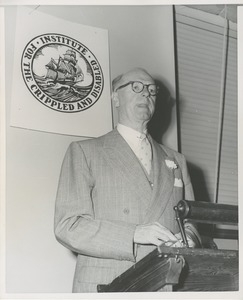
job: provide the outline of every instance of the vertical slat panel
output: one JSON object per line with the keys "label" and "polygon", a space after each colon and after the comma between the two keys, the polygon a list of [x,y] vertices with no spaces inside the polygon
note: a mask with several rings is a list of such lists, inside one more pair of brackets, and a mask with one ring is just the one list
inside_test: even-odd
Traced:
{"label": "vertical slat panel", "polygon": [[219,187],[219,202],[226,204],[237,204],[238,194],[238,172],[237,168],[238,164],[237,155],[237,39],[229,38],[228,60],[228,64],[226,78],[226,96],[224,116],[222,145],[221,164],[220,168]]}
{"label": "vertical slat panel", "polygon": [[[186,17],[176,13],[176,31],[177,51],[180,122],[181,150],[186,157],[188,162],[196,197],[198,201],[213,201],[215,180],[219,123],[219,116],[221,81],[222,58],[223,44],[223,28],[218,26]],[[219,194],[218,203],[222,203],[237,204],[237,91],[236,38],[229,37],[229,42],[227,66],[225,110],[224,115],[222,149],[220,165]]]}

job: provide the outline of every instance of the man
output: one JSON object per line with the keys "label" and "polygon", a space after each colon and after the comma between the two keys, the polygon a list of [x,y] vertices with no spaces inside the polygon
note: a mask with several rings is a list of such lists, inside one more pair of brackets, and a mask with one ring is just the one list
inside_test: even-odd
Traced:
{"label": "man", "polygon": [[[55,218],[55,233],[58,241],[77,254],[77,261],[72,292],[97,292],[97,284],[107,284],[126,270],[158,246],[164,243],[170,246],[180,246],[180,236],[173,209],[180,199],[194,200],[193,191],[184,156],[170,149],[155,142],[147,132],[147,125],[154,113],[157,90],[154,79],[143,69],[138,68],[116,78],[113,82],[113,91],[112,98],[118,110],[119,120],[117,128],[105,135],[98,138],[72,143],[67,151],[62,167],[57,196]],[[187,232],[190,245],[194,246],[193,239],[197,236],[193,226],[188,225]]]}

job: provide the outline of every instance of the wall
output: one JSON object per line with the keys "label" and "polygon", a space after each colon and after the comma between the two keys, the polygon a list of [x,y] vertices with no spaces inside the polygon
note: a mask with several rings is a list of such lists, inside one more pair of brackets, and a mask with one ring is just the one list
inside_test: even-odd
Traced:
{"label": "wall", "polygon": [[[14,55],[14,46],[16,7],[6,7],[5,12],[6,38],[6,132],[7,139],[6,150],[7,175],[6,202],[6,285],[8,293],[66,293],[71,292],[73,275],[75,264],[75,256],[56,241],[53,232],[53,223],[55,196],[59,173],[62,160],[67,147],[71,141],[81,139],[77,137],[53,134],[10,127],[9,125],[13,59]],[[123,72],[137,65],[148,69],[151,74],[161,81],[168,96],[167,101],[172,101],[175,95],[172,7],[168,6],[113,6],[76,7],[72,6],[39,6],[39,10],[48,14],[83,24],[108,29],[110,46],[110,72],[112,78]],[[163,139],[165,144],[175,149],[177,148],[177,139],[175,117],[175,107],[172,107],[172,118],[167,116],[168,122]],[[114,124],[118,118],[114,114]]]}

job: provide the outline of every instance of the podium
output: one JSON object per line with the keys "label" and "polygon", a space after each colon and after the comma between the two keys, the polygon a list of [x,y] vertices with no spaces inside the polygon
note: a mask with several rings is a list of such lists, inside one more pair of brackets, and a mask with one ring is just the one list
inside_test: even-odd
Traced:
{"label": "podium", "polygon": [[[239,266],[238,251],[234,250],[227,250],[200,248],[187,248],[189,247],[176,248],[164,246],[160,246],[107,285],[98,285],[98,292],[154,292],[163,289],[174,291],[235,291],[239,290],[239,281],[238,277],[239,271]],[[219,204],[181,200],[175,208],[176,216],[182,235],[185,241],[184,245],[187,245],[183,224],[185,220],[209,224],[238,224],[238,207],[230,205]]]}
{"label": "podium", "polygon": [[185,248],[174,248],[163,246],[156,249],[129,269],[115,279],[109,285],[98,285],[98,292],[155,292],[166,286],[170,286],[172,291],[236,291],[239,289],[238,274],[238,251],[230,250],[199,249]]}
{"label": "podium", "polygon": [[179,283],[179,277],[183,267],[185,264],[184,258],[176,253],[168,253],[161,252],[162,249],[158,248],[149,254],[144,258],[119,276],[113,281],[108,285],[98,285],[98,292],[137,292],[152,291],[156,291],[164,287],[164,286],[168,286],[168,290],[172,290],[172,286]]}

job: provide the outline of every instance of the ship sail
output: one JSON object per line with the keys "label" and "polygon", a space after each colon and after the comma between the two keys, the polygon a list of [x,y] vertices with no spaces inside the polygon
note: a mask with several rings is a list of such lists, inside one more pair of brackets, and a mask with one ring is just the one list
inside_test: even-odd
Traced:
{"label": "ship sail", "polygon": [[77,63],[76,56],[76,52],[72,50],[67,50],[65,54],[64,55],[64,60],[66,60],[72,64],[76,65],[75,64]]}
{"label": "ship sail", "polygon": [[54,81],[56,80],[57,76],[57,72],[56,71],[51,69],[52,68],[48,68],[46,76],[46,78],[50,79]]}

